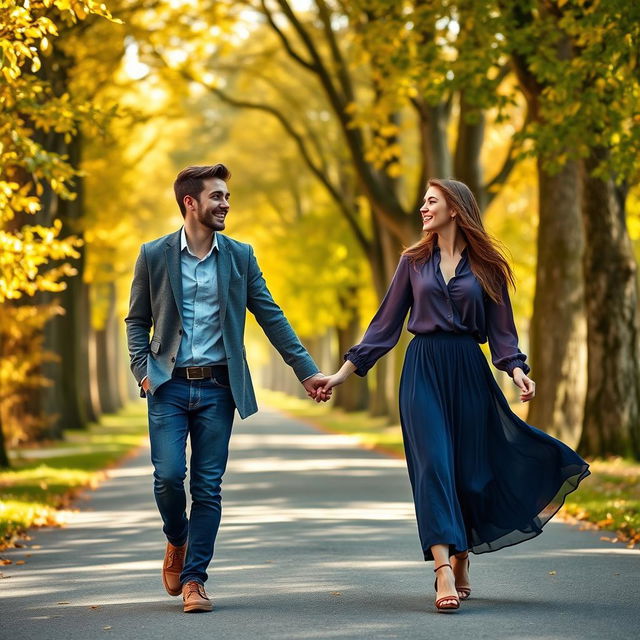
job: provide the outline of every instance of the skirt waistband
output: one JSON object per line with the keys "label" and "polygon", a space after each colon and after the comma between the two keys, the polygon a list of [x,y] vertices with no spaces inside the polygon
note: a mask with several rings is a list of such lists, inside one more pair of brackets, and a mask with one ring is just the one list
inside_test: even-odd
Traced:
{"label": "skirt waistband", "polygon": [[474,336],[470,333],[453,332],[451,331],[439,330],[427,333],[418,333],[414,334],[414,339],[434,341],[471,342],[478,345],[478,342]]}

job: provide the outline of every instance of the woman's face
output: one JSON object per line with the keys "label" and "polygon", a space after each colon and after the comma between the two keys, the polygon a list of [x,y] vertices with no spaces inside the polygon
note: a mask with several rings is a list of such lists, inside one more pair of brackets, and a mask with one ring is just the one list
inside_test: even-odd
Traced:
{"label": "woman's face", "polygon": [[437,232],[447,226],[454,223],[454,218],[455,214],[451,212],[441,191],[436,187],[430,186],[425,195],[424,202],[420,210],[423,223],[423,231],[428,231]]}

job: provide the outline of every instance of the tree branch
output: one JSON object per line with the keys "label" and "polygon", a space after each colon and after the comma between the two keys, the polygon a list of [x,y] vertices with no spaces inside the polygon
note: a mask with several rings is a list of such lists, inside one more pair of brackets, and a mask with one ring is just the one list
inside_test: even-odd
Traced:
{"label": "tree branch", "polygon": [[347,71],[347,67],[335,37],[331,24],[331,12],[324,0],[316,0],[316,4],[318,8],[318,12],[324,27],[325,36],[328,42],[336,68],[342,89],[347,100],[350,102],[355,102],[355,96],[351,80]]}
{"label": "tree branch", "polygon": [[286,35],[283,32],[277,25],[273,17],[273,15],[267,6],[265,0],[261,0],[261,4],[263,12],[272,29],[273,29],[281,41],[285,49],[290,56],[292,58],[302,66],[310,71],[317,72],[317,66],[313,63],[306,60],[299,54],[294,49]]}
{"label": "tree branch", "polygon": [[495,187],[503,185],[507,180],[518,160],[517,156],[518,152],[522,146],[522,139],[521,135],[532,120],[531,109],[527,106],[525,117],[523,124],[519,131],[513,137],[508,152],[502,166],[495,176],[490,181],[485,184],[484,189],[486,196],[486,204],[489,205],[497,194]]}
{"label": "tree branch", "polygon": [[378,180],[376,172],[369,162],[365,161],[365,145],[362,130],[354,126],[346,110],[348,102],[347,96],[340,92],[334,83],[324,62],[310,35],[295,14],[286,0],[277,0],[284,14],[304,44],[313,62],[312,70],[318,78],[327,95],[330,104],[337,118],[348,146],[355,169],[365,192],[372,203],[374,210],[383,217],[391,232],[402,242],[406,241],[408,230],[407,217],[395,193],[387,188],[383,181]]}
{"label": "tree branch", "polygon": [[[304,139],[294,128],[287,117],[274,106],[261,103],[233,98],[217,87],[211,85],[196,77],[186,69],[173,69],[186,80],[198,83],[227,104],[237,108],[256,110],[269,114],[278,120],[280,124],[296,144],[309,169],[321,182],[345,217],[352,230],[357,241],[365,252],[369,250],[369,241],[364,234],[354,214],[346,204],[341,194],[318,165],[314,161],[310,154]],[[156,56],[169,68],[161,56],[156,52]]]}

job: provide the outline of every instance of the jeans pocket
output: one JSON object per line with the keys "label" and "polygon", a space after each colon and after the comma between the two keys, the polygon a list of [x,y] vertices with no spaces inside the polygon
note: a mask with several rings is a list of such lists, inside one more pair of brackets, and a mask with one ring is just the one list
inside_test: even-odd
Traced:
{"label": "jeans pocket", "polygon": [[220,382],[217,378],[213,377],[212,381],[214,385],[224,389],[230,390],[230,385]]}

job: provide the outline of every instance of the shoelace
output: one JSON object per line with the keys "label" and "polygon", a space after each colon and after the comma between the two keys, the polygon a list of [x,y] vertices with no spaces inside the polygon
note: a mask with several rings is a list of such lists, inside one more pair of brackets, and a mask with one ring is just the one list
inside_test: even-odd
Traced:
{"label": "shoelace", "polygon": [[185,594],[185,598],[189,598],[193,593],[197,593],[201,598],[207,598],[204,588],[200,583],[196,582],[191,582],[187,584],[187,593]]}
{"label": "shoelace", "polygon": [[173,549],[168,552],[168,567],[173,567],[176,558],[182,560],[184,555],[184,551],[179,549]]}

